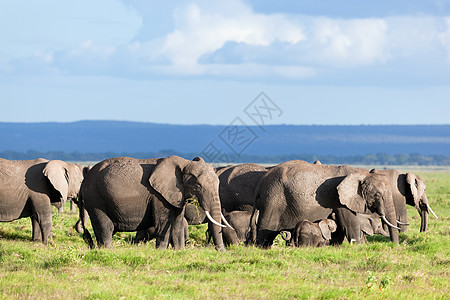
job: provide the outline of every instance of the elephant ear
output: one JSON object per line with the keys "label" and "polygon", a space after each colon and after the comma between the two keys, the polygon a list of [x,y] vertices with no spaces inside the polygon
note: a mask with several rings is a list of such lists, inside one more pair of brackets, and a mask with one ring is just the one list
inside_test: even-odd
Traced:
{"label": "elephant ear", "polygon": [[53,160],[48,162],[43,170],[43,174],[47,178],[54,189],[58,192],[59,196],[59,201],[65,201],[67,198],[69,185],[68,182],[68,171],[66,167],[64,162],[57,160]]}
{"label": "elephant ear", "polygon": [[361,182],[365,179],[366,175],[359,173],[354,173],[345,177],[344,179],[337,187],[340,203],[344,205],[354,212],[359,213],[364,213],[366,207],[366,203],[361,194],[360,188]]}
{"label": "elephant ear", "polygon": [[89,166],[82,167],[83,178],[86,177],[87,173],[91,170],[89,169],[92,169],[92,165],[87,165]]}
{"label": "elephant ear", "polygon": [[331,240],[331,233],[336,231],[336,224],[333,220],[329,219],[325,219],[327,220],[321,220],[318,225],[321,231],[322,235],[325,240]]}
{"label": "elephant ear", "polygon": [[149,178],[149,182],[152,188],[156,190],[164,199],[172,205],[178,208],[182,208],[184,205],[184,198],[183,193],[184,189],[183,184],[183,178],[182,169],[185,163],[182,158],[174,156],[169,157],[161,160],[156,166]]}

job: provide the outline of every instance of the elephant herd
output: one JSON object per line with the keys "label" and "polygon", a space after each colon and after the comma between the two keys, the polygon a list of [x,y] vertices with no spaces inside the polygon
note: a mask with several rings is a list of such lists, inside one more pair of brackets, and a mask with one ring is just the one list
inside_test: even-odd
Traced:
{"label": "elephant herd", "polygon": [[68,199],[78,203],[82,236],[90,246],[94,246],[92,238],[86,227],[86,221],[90,219],[98,247],[112,247],[112,236],[117,232],[136,232],[135,243],[156,239],[156,248],[165,249],[170,245],[175,249],[184,248],[189,235],[188,225],[208,223],[208,232],[217,250],[222,251],[229,245],[243,242],[265,248],[269,248],[278,234],[291,246],[322,246],[332,244],[340,244],[345,240],[351,243],[365,243],[366,235],[381,234],[387,236],[395,243],[399,243],[399,232],[407,232],[408,226],[407,204],[415,207],[421,216],[421,231],[426,231],[429,211],[436,216],[429,205],[425,190],[425,183],[413,173],[402,174],[396,170],[369,170],[347,166],[322,165],[319,161],[312,164],[300,160],[288,161],[272,167],[266,167],[250,163],[214,168],[198,156],[191,161],[177,156],[171,156],[166,158],[150,159],[137,159],[122,157],[107,159],[89,168],[57,160],[50,161],[43,159],[20,161],[11,161],[0,158],[0,222],[7,222],[30,216],[32,223],[32,240],[47,243],[52,233],[52,205],[60,209]]}

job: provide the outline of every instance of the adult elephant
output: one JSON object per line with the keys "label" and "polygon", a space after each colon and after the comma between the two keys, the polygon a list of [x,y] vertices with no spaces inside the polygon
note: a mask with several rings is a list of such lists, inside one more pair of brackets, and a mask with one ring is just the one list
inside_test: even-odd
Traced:
{"label": "adult elephant", "polygon": [[[260,181],[255,194],[255,207],[259,212],[256,242],[258,246],[266,248],[271,246],[276,235],[283,230],[292,231],[298,222],[304,220],[316,221],[327,218],[335,208],[344,208],[355,213],[366,213],[375,212],[379,214],[385,223],[390,224],[389,230],[391,241],[399,243],[398,229],[392,224],[397,224],[391,189],[388,179],[385,175],[372,173],[367,171],[346,166],[333,166],[312,164],[298,160],[283,163],[269,170]],[[346,226],[345,221],[337,218],[338,225]],[[346,237],[351,240],[351,236]]]}
{"label": "adult elephant", "polygon": [[[107,159],[97,164],[89,171],[84,180],[81,189],[81,209],[85,208],[89,215],[99,247],[111,247],[113,233],[121,231],[138,231],[154,227],[156,234],[156,248],[166,249],[171,242],[176,250],[185,247],[184,223],[184,208],[186,199],[196,197],[210,219],[210,221],[218,225],[212,227],[214,244],[218,250],[225,250],[220,229],[221,209],[218,190],[219,181],[211,165],[207,164],[203,161],[190,161],[177,156],[171,156],[167,158],[153,159],[137,159],[122,157]],[[86,229],[83,237],[89,240]]]}
{"label": "adult elephant", "polygon": [[426,193],[426,185],[421,178],[413,173],[401,173],[397,170],[378,170],[372,169],[371,172],[386,175],[389,179],[392,188],[394,204],[395,206],[397,219],[401,232],[407,232],[408,215],[407,213],[406,204],[415,207],[421,217],[421,224],[420,231],[424,233],[427,229],[429,211],[437,218],[437,217],[431,208]]}
{"label": "adult elephant", "polygon": [[57,160],[48,161],[44,159],[13,161],[2,159],[0,157],[0,221],[7,222],[26,217],[31,217],[32,223],[32,241],[41,241],[45,244],[47,244],[52,231],[52,213],[51,204],[58,208],[63,206],[66,200],[77,199],[83,177],[81,170],[76,165]]}
{"label": "adult elephant", "polygon": [[[223,216],[226,218],[221,220],[229,226],[223,229],[223,238],[226,245],[237,244],[244,240],[243,237],[250,227],[249,226],[254,203],[254,195],[256,187],[259,181],[269,169],[260,165],[249,163],[232,165],[215,168],[215,171],[219,179],[219,194]],[[184,215],[189,225],[197,225],[207,222],[208,220],[204,211],[196,202],[188,202],[186,206]],[[150,229],[136,233],[135,242],[145,241],[154,237],[154,228],[148,228]],[[211,236],[212,234],[211,223],[208,230]]]}

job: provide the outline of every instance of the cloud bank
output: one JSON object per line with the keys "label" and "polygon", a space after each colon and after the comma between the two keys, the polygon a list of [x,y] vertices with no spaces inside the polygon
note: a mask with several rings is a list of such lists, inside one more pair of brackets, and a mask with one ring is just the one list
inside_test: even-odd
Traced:
{"label": "cloud bank", "polygon": [[[157,31],[158,23],[152,23],[159,7],[153,1],[146,5],[131,1],[98,1],[94,3],[83,0],[70,7],[57,1],[46,0],[45,2],[27,4],[28,10],[21,9],[19,1],[1,4],[0,17],[9,26],[0,26],[0,35],[5,37],[0,62],[0,75],[6,76],[40,74],[95,75],[142,78],[167,77],[205,77],[265,81],[286,79],[295,81],[329,79],[350,72],[371,72],[380,78],[395,69],[395,76],[415,74],[420,81],[420,71],[426,66],[428,74],[440,78],[450,70],[450,16],[413,16],[405,15],[370,18],[338,18],[291,14],[266,14],[253,11],[250,5],[240,0],[224,1],[178,1],[171,7],[166,6],[161,11],[169,22],[161,25],[162,31]],[[35,26],[21,27],[19,14]]]}

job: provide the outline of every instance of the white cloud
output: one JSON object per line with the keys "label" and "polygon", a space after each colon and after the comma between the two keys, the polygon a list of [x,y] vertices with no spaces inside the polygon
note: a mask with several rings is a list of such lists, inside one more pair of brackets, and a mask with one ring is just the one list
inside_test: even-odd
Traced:
{"label": "white cloud", "polygon": [[313,20],[311,27],[311,53],[307,54],[317,62],[334,65],[342,65],[351,66],[369,64],[380,61],[384,61],[389,58],[387,33],[388,25],[386,21],[382,19],[360,19],[340,20],[325,18],[318,18]]}
{"label": "white cloud", "polygon": [[[208,11],[201,7],[196,3],[191,3],[185,7],[179,8],[175,15],[177,28],[166,36],[164,44],[160,54],[168,56],[175,66],[192,67],[198,63],[198,59],[205,54],[213,52],[223,47],[226,42],[237,42],[252,45],[268,46],[275,41],[279,41],[294,44],[306,39],[300,27],[285,16],[281,15],[263,15],[252,12],[250,8],[239,1],[227,1],[226,4],[220,4],[214,7],[212,11]],[[222,6],[226,6],[227,10],[221,10]],[[232,10],[234,14],[230,13]]]}
{"label": "white cloud", "polygon": [[[162,76],[209,77],[241,80],[300,79],[340,76],[346,72],[349,79],[353,73],[364,74],[374,68],[379,75],[384,65],[397,72],[418,73],[423,66],[444,68],[450,60],[450,18],[429,16],[404,16],[380,18],[344,19],[298,15],[256,13],[242,0],[218,1],[196,0],[178,0],[176,5],[163,4],[165,15],[155,20],[155,11],[159,11],[156,1],[141,3],[144,9],[135,9],[115,1],[106,5],[103,0],[95,4],[83,0],[75,7],[60,4],[54,0],[44,0],[40,10],[36,4],[30,4],[30,11],[36,10],[40,13],[23,12],[15,5],[0,5],[0,25],[4,23],[9,26],[0,26],[0,37],[4,33],[4,46],[0,51],[0,69],[2,73],[11,74],[15,73],[36,74],[40,72],[85,75],[95,74],[142,78]],[[19,28],[14,11],[22,12],[25,19],[36,26]],[[164,25],[165,32],[145,29],[159,26],[159,20],[172,20]],[[152,10],[151,18],[145,13],[145,9]],[[109,8],[103,11],[99,9],[102,5]],[[53,9],[42,10],[42,6]]]}

